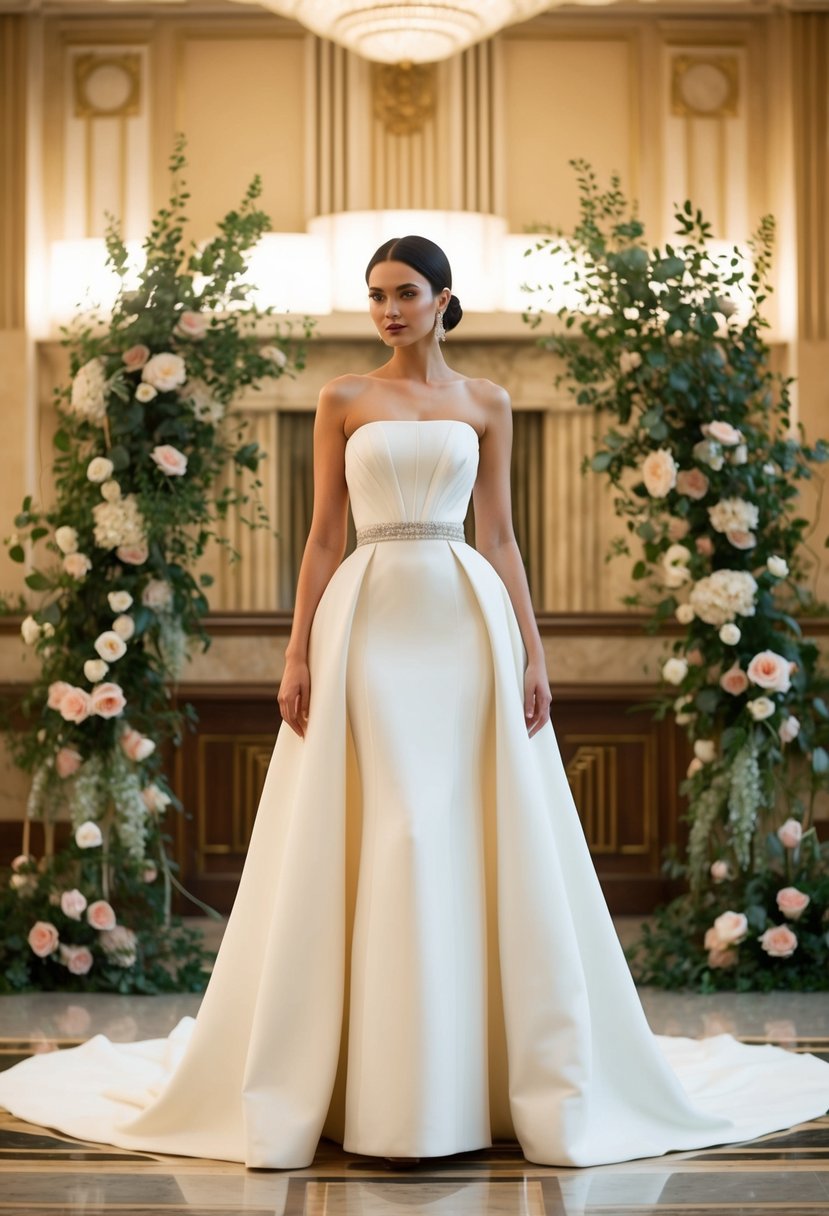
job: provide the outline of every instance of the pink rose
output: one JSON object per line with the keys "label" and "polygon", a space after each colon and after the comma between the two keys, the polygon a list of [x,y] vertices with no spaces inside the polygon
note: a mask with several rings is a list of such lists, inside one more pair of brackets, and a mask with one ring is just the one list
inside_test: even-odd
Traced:
{"label": "pink rose", "polygon": [[701,771],[704,766],[702,760],[695,756],[689,763],[686,774],[687,778],[693,778],[697,773]]}
{"label": "pink rose", "polygon": [[698,500],[703,498],[709,489],[709,481],[706,475],[696,468],[678,471],[675,490],[680,494]]}
{"label": "pink rose", "polygon": [[47,704],[50,709],[59,710],[63,697],[74,687],[65,681],[57,681],[50,684],[48,692]]}
{"label": "pink rose", "polygon": [[749,680],[757,686],[779,692],[787,692],[790,688],[790,676],[791,670],[789,661],[782,656],[770,650],[766,650],[755,655],[748,666],[747,673]]}
{"label": "pink rose", "polygon": [[725,446],[733,446],[739,444],[742,440],[742,433],[734,427],[729,422],[717,420],[705,425],[701,428],[704,434]]}
{"label": "pink rose", "polygon": [[78,771],[82,762],[82,758],[76,750],[68,747],[62,747],[57,753],[55,757],[55,768],[59,777],[64,778],[71,776]]}
{"label": "pink rose", "polygon": [[182,476],[187,470],[187,457],[173,445],[157,445],[150,454],[151,458],[162,472],[170,476]]}
{"label": "pink rose", "polygon": [[51,922],[37,921],[30,930],[27,940],[33,952],[40,958],[45,958],[54,952],[59,942],[59,936],[57,928]]}
{"label": "pink rose", "polygon": [[747,690],[749,682],[746,674],[740,667],[737,661],[731,667],[721,675],[719,682],[720,686],[723,690],[731,695],[736,696],[742,695]]}
{"label": "pink rose", "polygon": [[64,571],[71,577],[79,580],[85,577],[89,572],[92,566],[90,558],[86,555],[79,552],[74,552],[64,556],[62,563]]}
{"label": "pink rose", "polygon": [[93,711],[91,699],[87,691],[71,686],[61,699],[59,712],[64,720],[77,723],[83,722]]}
{"label": "pink rose", "polygon": [[196,340],[202,339],[205,335],[209,326],[209,321],[202,313],[186,310],[181,313],[174,330],[178,335]]}
{"label": "pink rose", "polygon": [[133,762],[140,762],[149,757],[155,751],[155,743],[150,739],[133,728],[129,728],[120,736],[120,745],[125,755]]}
{"label": "pink rose", "polygon": [[140,565],[147,561],[149,554],[148,546],[143,542],[138,544],[124,545],[117,547],[116,551],[116,555],[119,560],[127,564],[136,565]]}
{"label": "pink rose", "polygon": [[796,820],[786,820],[777,830],[777,837],[784,849],[796,849],[802,839],[803,831],[802,824]]}
{"label": "pink rose", "polygon": [[727,861],[719,859],[711,863],[710,872],[712,880],[717,883],[725,881],[732,877],[731,867]]}
{"label": "pink rose", "polygon": [[110,682],[96,685],[91,695],[91,712],[104,718],[111,718],[119,715],[125,707],[126,699],[120,685]]}
{"label": "pink rose", "polygon": [[11,864],[11,868],[14,873],[19,873],[21,870],[26,869],[35,864],[35,858],[29,854],[25,855],[21,854],[14,858]]}
{"label": "pink rose", "polygon": [[720,945],[735,945],[744,940],[748,932],[748,922],[745,914],[727,911],[716,918],[712,926],[717,936]]}
{"label": "pink rose", "polygon": [[707,960],[709,969],[723,969],[736,965],[738,958],[738,953],[734,948],[719,946],[709,951]]}
{"label": "pink rose", "polygon": [[84,895],[77,889],[63,891],[60,895],[60,904],[61,910],[68,918],[76,920],[80,920],[82,914],[87,906],[87,901]]}
{"label": "pink rose", "polygon": [[703,655],[700,649],[696,647],[687,653],[686,657],[689,664],[693,666],[703,666],[705,661]]}
{"label": "pink rose", "polygon": [[787,887],[778,891],[776,898],[777,905],[780,912],[789,919],[794,920],[799,918],[811,902],[810,897],[794,887]]}
{"label": "pink rose", "polygon": [[106,900],[98,900],[89,905],[87,912],[87,922],[94,928],[100,930],[112,930],[116,924],[116,917],[113,908]]}
{"label": "pink rose", "polygon": [[725,534],[726,538],[733,547],[740,550],[747,550],[756,546],[757,540],[756,536],[752,532],[736,529],[728,529]]}
{"label": "pink rose", "polygon": [[667,529],[669,539],[674,542],[678,542],[684,539],[689,532],[690,526],[687,520],[674,516],[668,518]]}
{"label": "pink rose", "polygon": [[764,951],[771,957],[788,958],[793,954],[798,944],[798,940],[795,934],[785,924],[768,929],[758,938]]}
{"label": "pink rose", "polygon": [[695,546],[696,550],[699,555],[709,557],[713,555],[714,549],[714,545],[712,539],[706,535],[695,539]]}
{"label": "pink rose", "polygon": [[142,881],[148,884],[153,882],[157,879],[158,871],[156,865],[152,862],[147,862],[142,872]]}
{"label": "pink rose", "polygon": [[90,950],[85,946],[69,945],[60,945],[60,959],[72,975],[86,975],[93,965],[93,956]]}
{"label": "pink rose", "polygon": [[122,355],[122,360],[125,366],[128,371],[135,371],[141,369],[147,362],[150,356],[150,351],[148,347],[142,344],[137,344],[127,349]]}

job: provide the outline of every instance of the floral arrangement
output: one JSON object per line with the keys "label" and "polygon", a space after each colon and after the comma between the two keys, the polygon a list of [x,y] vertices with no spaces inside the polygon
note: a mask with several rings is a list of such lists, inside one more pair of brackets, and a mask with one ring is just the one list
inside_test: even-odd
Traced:
{"label": "floral arrangement", "polygon": [[[711,252],[711,228],[689,201],[676,213],[676,243],[649,249],[642,224],[614,179],[604,192],[586,162],[574,161],[580,192],[580,222],[566,241],[542,235],[534,247],[563,255],[581,305],[557,312],[564,325],[540,342],[564,360],[566,380],[577,401],[612,419],[588,465],[609,478],[627,535],[614,541],[613,553],[631,555],[631,538],[639,548],[631,574],[640,587],[624,601],[651,610],[654,630],[672,620],[683,628],[660,672],[669,691],[651,706],[660,718],[670,712],[687,733],[694,754],[681,790],[688,797],[689,844],[687,858],[668,857],[668,872],[688,880],[689,891],[657,914],[633,954],[640,981],[672,987],[829,988],[829,849],[816,838],[814,800],[829,784],[829,713],[816,643],[803,637],[797,613],[814,605],[806,580],[809,521],[798,513],[799,480],[811,477],[829,453],[823,440],[809,447],[791,420],[790,381],[771,372],[760,307],[768,294],[774,224],[767,216],[750,244],[751,268],[737,249],[723,259]],[[544,313],[532,310],[524,318],[537,327]]]}
{"label": "floral arrangement", "polygon": [[[263,454],[229,410],[240,389],[302,368],[302,351],[268,314],[247,304],[245,254],[268,227],[268,218],[256,205],[261,183],[254,178],[239,207],[220,222],[218,235],[201,250],[184,247],[184,144],[179,140],[170,161],[172,184],[170,203],[158,212],[144,246],[146,258],[136,290],[125,289],[127,251],[113,221],[107,231],[108,262],[122,279],[110,320],[81,316],[64,335],[71,359],[71,383],[56,392],[55,504],[39,511],[27,498],[8,543],[11,560],[26,562],[28,548],[45,550],[47,560],[34,566],[24,581],[41,600],[23,620],[21,634],[41,663],[22,708],[27,728],[11,736],[16,761],[32,775],[22,855],[14,861],[0,905],[0,991],[80,985],[89,990],[145,991],[203,985],[201,947],[170,913],[175,868],[165,852],[164,812],[179,805],[163,773],[162,746],[178,745],[193,709],[176,705],[172,690],[192,644],[209,644],[203,623],[209,577],[198,573],[199,561],[229,511],[238,511],[252,527],[267,526],[256,473]],[[28,825],[34,819],[45,821],[46,856],[35,862],[28,849]],[[64,850],[52,852],[57,819],[70,819],[73,836]],[[230,466],[248,478],[220,491],[218,478]]]}

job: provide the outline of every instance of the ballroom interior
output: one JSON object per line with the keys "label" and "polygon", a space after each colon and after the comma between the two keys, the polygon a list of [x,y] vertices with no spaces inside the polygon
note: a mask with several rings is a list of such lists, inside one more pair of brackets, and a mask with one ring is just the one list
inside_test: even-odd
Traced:
{"label": "ballroom interior", "polygon": [[[776,218],[773,291],[765,306],[773,367],[791,378],[796,416],[810,442],[829,431],[829,0],[587,0],[553,4],[480,3],[501,17],[486,37],[427,63],[374,61],[325,35],[341,0],[315,5],[199,0],[0,0],[0,531],[5,537],[25,495],[49,502],[55,391],[70,374],[60,332],[87,293],[106,299],[105,216],[116,216],[128,247],[138,247],[168,191],[167,164],[178,132],[186,136],[189,240],[204,242],[258,174],[270,226],[251,271],[261,296],[299,336],[305,316],[314,320],[302,371],[244,394],[236,407],[264,452],[261,493],[273,530],[225,527],[236,561],[217,545],[207,556],[210,649],[191,655],[175,695],[194,706],[200,723],[170,759],[173,787],[187,810],[171,821],[172,850],[186,890],[226,917],[232,905],[280,716],[276,698],[313,499],[312,432],[318,391],[332,376],[376,368],[386,355],[367,316],[363,270],[372,251],[387,237],[423,230],[447,248],[465,318],[446,343],[446,357],[456,370],[505,385],[513,406],[512,514],[545,650],[556,733],[594,863],[623,944],[677,888],[662,868],[665,850],[687,839],[679,787],[692,753],[681,729],[646,712],[678,625],[647,633],[645,615],[624,602],[634,589],[629,559],[607,557],[620,526],[606,481],[586,471],[599,421],[558,378],[561,367],[522,314],[544,306],[546,327],[565,295],[534,293],[533,232],[572,231],[579,213],[574,158],[588,161],[604,184],[617,174],[655,245],[672,239],[675,209],[690,197],[706,214],[721,248],[746,247],[764,215]],[[829,1118],[757,1142],[580,1171],[530,1166],[513,1143],[391,1172],[324,1142],[312,1168],[284,1173],[88,1145],[0,1113],[0,1213],[241,1213],[295,1216],[412,1212],[538,1216],[829,1212]],[[0,1067],[104,1033],[118,1040],[161,1036],[198,1007],[199,997],[38,996],[0,997]],[[829,1015],[825,994],[690,996],[643,989],[645,1013],[656,1032],[699,1037],[724,1033],[829,1057]],[[2,553],[0,560],[0,701],[13,701],[31,680],[33,659],[19,639],[25,571]],[[0,749],[0,846],[3,866],[21,852],[28,779]],[[829,499],[817,481],[802,488],[816,599],[828,602]],[[825,655],[829,616],[806,622]],[[213,949],[223,922],[196,917]],[[44,847],[43,825],[33,823],[32,849]],[[199,912],[181,898],[178,913]]]}

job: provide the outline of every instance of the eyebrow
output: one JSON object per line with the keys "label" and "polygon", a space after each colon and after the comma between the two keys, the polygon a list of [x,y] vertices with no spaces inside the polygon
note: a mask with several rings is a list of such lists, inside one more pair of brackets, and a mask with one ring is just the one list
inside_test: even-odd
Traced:
{"label": "eyebrow", "polygon": [[[402,290],[406,288],[418,288],[419,285],[412,283],[406,283],[397,285],[396,290]],[[378,286],[369,286],[368,291],[381,291],[384,289]]]}

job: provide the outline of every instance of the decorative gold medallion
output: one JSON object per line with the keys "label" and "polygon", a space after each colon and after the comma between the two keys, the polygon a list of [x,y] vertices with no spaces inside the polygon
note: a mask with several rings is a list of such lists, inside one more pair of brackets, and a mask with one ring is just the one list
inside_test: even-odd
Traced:
{"label": "decorative gold medallion", "polygon": [[718,118],[736,116],[738,112],[739,96],[739,64],[736,56],[716,55],[678,55],[673,59],[672,72],[672,113],[679,116],[706,117]]}
{"label": "decorative gold medallion", "polygon": [[435,108],[435,65],[404,62],[397,64],[383,64],[377,63],[373,65],[373,93],[375,117],[382,122],[386,130],[391,134],[403,136],[418,133],[433,115]]}
{"label": "decorative gold medallion", "polygon": [[83,53],[74,58],[74,112],[76,117],[100,118],[105,117],[130,117],[138,114],[140,102],[141,64],[140,56],[134,53],[118,54]]}

